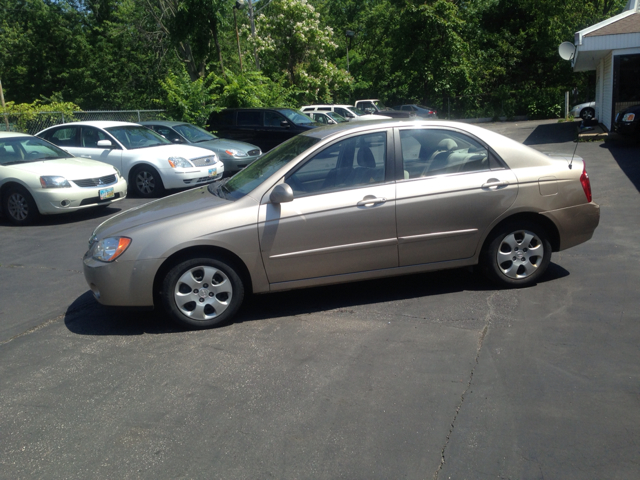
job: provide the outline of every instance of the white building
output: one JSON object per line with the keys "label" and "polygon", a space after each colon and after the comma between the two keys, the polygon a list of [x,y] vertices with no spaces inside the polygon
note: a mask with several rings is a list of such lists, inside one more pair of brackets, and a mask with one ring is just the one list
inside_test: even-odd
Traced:
{"label": "white building", "polygon": [[610,130],[618,112],[632,105],[640,104],[640,0],[629,0],[623,12],[613,17],[575,33],[575,52],[572,64],[574,72],[596,70],[596,118]]}

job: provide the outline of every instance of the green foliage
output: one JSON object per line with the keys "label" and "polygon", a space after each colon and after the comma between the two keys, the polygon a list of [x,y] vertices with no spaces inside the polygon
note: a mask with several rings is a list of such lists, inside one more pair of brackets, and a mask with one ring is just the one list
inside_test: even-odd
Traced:
{"label": "green foliage", "polygon": [[71,102],[64,102],[58,96],[47,103],[37,100],[30,104],[23,103],[17,104],[11,101],[6,103],[5,111],[14,121],[16,130],[22,132],[28,132],[31,124],[37,121],[43,124],[50,124],[54,123],[61,118],[61,114],[65,121],[75,121],[73,113],[81,110],[79,106]]}

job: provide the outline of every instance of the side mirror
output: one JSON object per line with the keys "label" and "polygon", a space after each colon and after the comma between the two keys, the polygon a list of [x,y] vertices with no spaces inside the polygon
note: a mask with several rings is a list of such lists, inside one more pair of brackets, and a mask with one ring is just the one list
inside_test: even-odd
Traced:
{"label": "side mirror", "polygon": [[289,185],[285,183],[283,183],[276,186],[272,191],[270,195],[270,199],[271,203],[276,204],[284,203],[293,201],[294,197],[293,191]]}
{"label": "side mirror", "polygon": [[113,145],[111,141],[109,140],[99,140],[97,143],[97,147],[104,148],[113,148]]}
{"label": "side mirror", "polygon": [[290,127],[290,123],[286,120],[282,120],[284,121],[281,121],[280,125],[283,127],[289,128]]}

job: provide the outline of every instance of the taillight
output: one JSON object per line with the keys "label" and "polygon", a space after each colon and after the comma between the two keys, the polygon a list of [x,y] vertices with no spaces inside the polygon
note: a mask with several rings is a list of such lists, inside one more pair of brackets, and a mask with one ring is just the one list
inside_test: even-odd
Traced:
{"label": "taillight", "polygon": [[582,164],[584,165],[582,175],[581,173],[580,181],[586,196],[588,202],[592,202],[592,195],[590,182],[589,177],[586,170],[586,164]]}

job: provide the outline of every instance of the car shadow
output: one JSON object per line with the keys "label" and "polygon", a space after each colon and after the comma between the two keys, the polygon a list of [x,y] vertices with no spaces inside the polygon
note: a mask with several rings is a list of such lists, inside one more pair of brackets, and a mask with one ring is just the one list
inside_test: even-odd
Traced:
{"label": "car shadow", "polygon": [[[492,292],[499,288],[487,281],[477,268],[461,268],[449,270],[382,279],[349,283],[261,295],[249,295],[231,323],[242,323],[278,317],[294,316],[416,298],[450,294],[465,291],[481,291]],[[185,332],[182,328],[175,326],[162,310],[140,311],[110,308],[99,305],[89,291],[74,301],[65,314],[65,325],[71,332],[81,335],[100,335],[125,336]],[[559,265],[552,263],[539,283],[543,284],[568,276],[569,272]]]}
{"label": "car shadow", "polygon": [[567,122],[538,125],[525,140],[523,143],[529,146],[533,145],[550,144],[562,143],[575,141],[577,137],[577,128],[581,121],[575,121],[573,122]]}
{"label": "car shadow", "polygon": [[599,146],[608,150],[621,169],[633,184],[638,191],[640,191],[640,140],[633,138],[629,138],[614,134],[611,134],[609,138]]}

